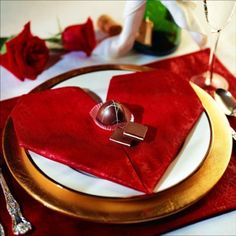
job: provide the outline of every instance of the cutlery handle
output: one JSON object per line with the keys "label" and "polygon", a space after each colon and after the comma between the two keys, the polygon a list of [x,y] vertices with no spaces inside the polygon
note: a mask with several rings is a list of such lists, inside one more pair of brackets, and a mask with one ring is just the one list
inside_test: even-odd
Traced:
{"label": "cutlery handle", "polygon": [[0,236],[5,236],[4,228],[3,227],[1,223],[0,224]]}
{"label": "cutlery handle", "polygon": [[236,142],[236,131],[232,128],[231,129],[232,137]]}
{"label": "cutlery handle", "polygon": [[15,235],[24,234],[30,230],[32,229],[31,223],[26,220],[23,216],[22,214],[18,203],[14,198],[9,189],[2,173],[2,171],[0,168],[0,181],[1,187],[2,187],[6,202],[6,206],[9,213],[12,219],[12,223],[13,225],[12,230]]}

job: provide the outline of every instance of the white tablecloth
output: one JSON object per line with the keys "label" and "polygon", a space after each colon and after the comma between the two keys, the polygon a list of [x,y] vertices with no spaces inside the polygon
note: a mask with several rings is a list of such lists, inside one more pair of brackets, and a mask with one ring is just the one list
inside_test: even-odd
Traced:
{"label": "white tablecloth", "polygon": [[[100,15],[105,13],[110,15],[118,22],[123,23],[122,16],[125,0],[115,1],[39,1],[35,0],[21,1],[1,1],[1,28],[0,37],[13,35],[21,31],[25,23],[31,20],[31,25],[33,33],[41,37],[46,37],[58,32],[58,21],[62,29],[67,26],[73,24],[84,23],[89,15],[95,23]],[[156,57],[139,54],[131,52],[125,57],[114,60],[107,60],[98,56],[86,57],[82,52],[72,52],[65,55],[59,62],[43,72],[37,79],[33,81],[29,80],[21,81],[17,79],[5,69],[0,67],[1,76],[0,79],[1,85],[0,92],[1,90],[0,99],[2,100],[27,93],[33,88],[52,77],[61,73],[75,68],[98,64],[108,63],[123,64],[135,64],[140,65],[166,58],[167,57]],[[187,226],[165,235],[236,235],[236,210],[192,225]],[[222,32],[217,53],[217,55],[226,67],[236,76],[236,29],[235,25],[236,19],[236,13],[231,21]],[[180,55],[198,50],[198,46],[194,43],[188,32],[182,30],[182,38],[180,46],[176,52],[168,56],[169,57]]]}

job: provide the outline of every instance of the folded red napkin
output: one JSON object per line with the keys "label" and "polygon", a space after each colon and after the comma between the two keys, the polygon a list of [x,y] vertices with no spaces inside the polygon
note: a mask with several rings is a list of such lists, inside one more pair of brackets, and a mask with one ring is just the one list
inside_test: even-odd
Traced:
{"label": "folded red napkin", "polygon": [[203,110],[202,106],[197,96],[187,81],[170,73],[163,71],[152,71],[119,76],[113,78],[110,85],[108,99],[114,99],[123,103],[130,109],[137,121],[141,122],[149,127],[146,140],[131,148],[124,150],[122,146],[109,141],[110,132],[103,130],[96,125],[88,113],[96,103],[86,92],[79,88],[71,87],[50,90],[23,96],[16,106],[11,115],[19,144],[24,147],[48,158],[65,164],[75,169],[81,170],[102,178],[110,180],[146,193],[152,193],[156,185],[169,165],[175,157],[189,132]]}
{"label": "folded red napkin", "polygon": [[149,127],[147,137],[145,141],[132,148],[126,148],[129,157],[143,183],[148,191],[152,192],[158,182],[171,162],[172,162],[186,138],[189,132],[199,117],[203,110],[202,104],[190,85],[188,81],[167,71],[161,70],[156,71],[141,72],[133,74],[121,75],[113,77],[110,83],[107,100],[116,100],[120,102],[130,109],[131,113],[133,113],[136,121]]}
{"label": "folded red napkin", "polygon": [[[58,89],[50,90],[23,96],[19,101],[11,114],[18,140],[20,145],[39,154],[50,159],[60,162],[69,166],[89,173],[127,186],[132,187],[145,192],[145,190],[130,162],[126,155],[120,146],[115,145],[109,141],[109,133],[97,127],[88,113],[96,103],[89,95],[80,88],[72,87],[67,87]],[[122,171],[115,171],[113,167],[117,168],[118,166],[122,167]]]}

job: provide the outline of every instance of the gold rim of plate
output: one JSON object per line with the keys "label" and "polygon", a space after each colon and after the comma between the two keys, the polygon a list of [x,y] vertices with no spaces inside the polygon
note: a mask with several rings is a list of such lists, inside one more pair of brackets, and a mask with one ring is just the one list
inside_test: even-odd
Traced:
{"label": "gold rim of plate", "polygon": [[[149,195],[145,195],[126,198],[120,198],[100,197],[82,193],[65,188],[46,177],[31,161],[27,155],[27,151],[19,146],[17,142],[12,120],[7,120],[3,136],[3,148],[5,160],[13,176],[24,189],[37,200],[46,206],[57,211],[86,220],[105,223],[135,223],[148,221],[162,218],[176,213],[188,207],[197,201],[205,195],[212,189],[222,176],[225,171],[230,160],[232,148],[232,139],[227,119],[219,109],[212,98],[204,91],[194,84],[191,84],[202,103],[209,118],[212,130],[211,144],[207,155],[204,161],[196,171],[186,179],[178,184],[166,190]],[[125,65],[97,65],[73,70],[52,78],[34,89],[30,92],[35,92],[49,89],[57,84],[73,77],[87,73],[108,70],[124,70],[137,72],[140,71],[148,71],[153,69],[145,66]]]}

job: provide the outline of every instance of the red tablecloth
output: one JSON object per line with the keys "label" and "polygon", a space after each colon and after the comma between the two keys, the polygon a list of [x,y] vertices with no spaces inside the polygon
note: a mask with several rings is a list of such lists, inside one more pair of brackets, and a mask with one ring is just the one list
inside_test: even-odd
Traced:
{"label": "red tablecloth", "polygon": [[[236,193],[235,189],[236,183],[236,150],[234,148],[229,166],[221,179],[215,187],[203,198],[195,204],[183,211],[177,214],[161,220],[137,224],[123,225],[101,224],[83,221],[78,219],[63,215],[59,213],[47,208],[35,200],[22,189],[11,176],[5,164],[3,168],[4,174],[15,197],[21,206],[25,216],[33,223],[33,229],[28,235],[40,236],[45,235],[140,235],[144,236],[157,235],[198,221],[236,209]],[[178,57],[157,62],[150,64],[152,67],[166,69],[178,74],[179,73],[189,78],[194,74],[202,72],[206,67],[208,59],[208,49],[194,53]],[[9,216],[5,207],[5,201],[2,194],[0,194],[0,220],[4,226],[7,235],[13,235],[11,231],[11,221]],[[0,103],[0,129],[1,133],[7,116],[13,107],[17,99],[10,99]],[[230,90],[236,97],[236,81],[234,76],[226,70],[226,69],[217,59],[216,64],[216,71],[221,74],[225,75],[228,79],[230,86]],[[236,123],[235,119],[230,119],[231,124],[236,130]]]}

